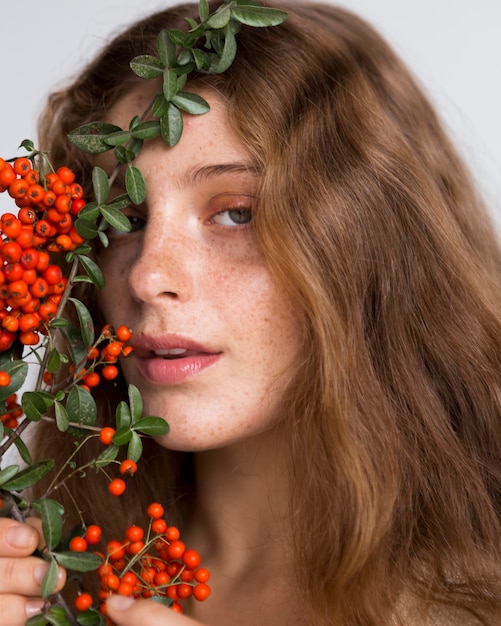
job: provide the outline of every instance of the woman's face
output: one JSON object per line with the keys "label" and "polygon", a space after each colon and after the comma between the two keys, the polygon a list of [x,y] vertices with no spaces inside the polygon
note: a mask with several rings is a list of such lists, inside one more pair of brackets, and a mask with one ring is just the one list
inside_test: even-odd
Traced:
{"label": "woman's face", "polygon": [[[183,137],[175,148],[167,148],[158,140],[147,142],[136,163],[147,181],[147,199],[143,206],[130,207],[125,211],[133,223],[129,234],[110,233],[110,246],[99,255],[106,282],[100,301],[106,321],[114,325],[126,324],[133,329],[134,355],[121,363],[126,379],[142,390],[146,414],[163,416],[170,423],[170,433],[161,440],[162,445],[179,450],[203,450],[229,445],[263,431],[271,425],[298,353],[298,327],[292,306],[272,279],[254,236],[252,224],[252,213],[259,174],[255,170],[248,154],[230,126],[221,100],[204,92],[212,107],[208,114],[185,117]],[[134,90],[114,107],[109,120],[123,127],[148,104],[150,95]],[[116,193],[123,193],[118,179]]]}

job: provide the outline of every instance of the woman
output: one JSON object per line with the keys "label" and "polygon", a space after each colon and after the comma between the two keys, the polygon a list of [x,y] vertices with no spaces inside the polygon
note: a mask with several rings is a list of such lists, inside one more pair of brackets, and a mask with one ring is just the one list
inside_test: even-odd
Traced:
{"label": "woman", "polygon": [[[119,506],[75,486],[80,509],[108,529],[138,517],[152,498],[166,500],[188,543],[197,547],[212,573],[212,598],[180,616],[152,602],[112,598],[107,612],[116,624],[324,624],[335,625],[500,624],[501,396],[500,250],[492,226],[464,168],[425,97],[396,56],[369,26],[342,9],[321,5],[290,5],[288,20],[280,28],[241,30],[235,64],[223,76],[193,78],[188,87],[208,99],[212,111],[201,117],[186,117],[183,138],[173,149],[154,142],[143,150],[137,163],[147,180],[146,205],[126,210],[134,226],[130,234],[112,233],[109,249],[97,251],[107,282],[94,311],[97,318],[135,328],[136,356],[122,365],[124,379],[142,388],[147,412],[165,416],[172,430],[147,450],[145,464]],[[184,6],[153,15],[119,35],[70,88],[53,96],[43,120],[42,135],[54,161],[68,164],[88,183],[91,162],[67,144],[65,134],[79,125],[101,118],[121,126],[146,106],[153,88],[131,75],[127,65],[134,55],[152,53],[160,28],[183,28],[185,15],[196,17],[196,7]],[[0,527],[1,608],[15,625],[40,608],[32,572],[41,564],[29,555],[38,537],[35,533],[18,548],[7,546],[7,531],[19,530],[10,520]],[[101,398],[103,421],[108,404]]]}

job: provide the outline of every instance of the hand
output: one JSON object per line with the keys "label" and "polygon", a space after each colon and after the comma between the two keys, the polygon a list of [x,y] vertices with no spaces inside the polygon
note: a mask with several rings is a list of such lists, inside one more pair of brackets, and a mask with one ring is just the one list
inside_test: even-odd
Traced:
{"label": "hand", "polygon": [[[41,559],[31,556],[41,542],[41,534],[37,528],[35,519],[29,523],[21,523],[8,518],[0,518],[0,607],[1,625],[6,626],[23,626],[28,618],[40,612],[45,603],[40,596],[40,584],[49,565]],[[64,570],[60,568],[56,592],[63,587],[66,578]]]}
{"label": "hand", "polygon": [[168,608],[150,600],[135,600],[126,596],[113,595],[107,601],[107,616],[118,626],[137,626],[137,624],[146,624],[149,626],[204,626],[200,623],[175,612]]}

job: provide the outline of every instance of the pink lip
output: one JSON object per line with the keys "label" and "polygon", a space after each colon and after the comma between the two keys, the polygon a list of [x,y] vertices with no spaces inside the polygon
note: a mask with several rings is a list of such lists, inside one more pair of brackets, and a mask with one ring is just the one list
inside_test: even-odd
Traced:
{"label": "pink lip", "polygon": [[[135,362],[140,374],[151,383],[161,385],[178,385],[188,380],[213,364],[220,359],[223,353],[198,343],[188,338],[175,334],[171,334],[160,337],[153,337],[139,334],[134,336],[134,352]],[[161,351],[169,350],[187,351],[178,355],[163,355]]]}

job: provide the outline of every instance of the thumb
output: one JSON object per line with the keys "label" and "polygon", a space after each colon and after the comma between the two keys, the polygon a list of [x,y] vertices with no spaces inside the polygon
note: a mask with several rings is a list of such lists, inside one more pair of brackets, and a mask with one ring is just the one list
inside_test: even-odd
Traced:
{"label": "thumb", "polygon": [[117,595],[111,595],[106,602],[107,612],[107,616],[118,626],[136,626],[139,624],[146,624],[149,626],[204,626],[200,622],[195,621],[180,614],[161,604],[151,600],[136,600],[129,597]]}

